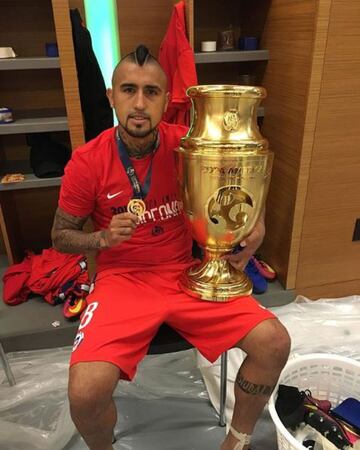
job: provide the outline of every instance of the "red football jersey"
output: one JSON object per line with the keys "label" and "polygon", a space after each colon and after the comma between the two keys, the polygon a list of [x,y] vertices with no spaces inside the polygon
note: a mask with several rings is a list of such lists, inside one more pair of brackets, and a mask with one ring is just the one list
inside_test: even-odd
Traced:
{"label": "red football jersey", "polygon": [[185,9],[185,3],[181,1],[174,6],[172,15],[164,38],[161,44],[159,54],[159,62],[167,75],[168,83],[168,88],[171,95],[170,103],[163,117],[164,122],[186,125],[190,124],[190,118],[191,100],[186,94],[187,88],[198,84],[196,70],[194,53],[187,38],[186,32]]}
{"label": "red football jersey", "polygon": [[[191,261],[192,237],[184,215],[182,202],[178,191],[174,150],[180,143],[180,138],[186,134],[188,128],[163,122],[159,124],[160,143],[154,154],[141,159],[132,159],[132,163],[140,183],[144,181],[152,159],[152,172],[150,189],[145,199],[146,209],[140,223],[131,238],[115,247],[99,251],[97,257],[97,272],[110,269],[114,272],[125,272],[142,269],[153,270],[173,267],[178,268],[187,266]],[[69,214],[82,217],[91,216],[96,230],[107,228],[113,215],[127,211],[127,204],[133,196],[133,189],[119,156],[115,136],[116,127],[103,132],[99,136],[73,152],[72,158],[66,166],[60,192],[59,207]]]}

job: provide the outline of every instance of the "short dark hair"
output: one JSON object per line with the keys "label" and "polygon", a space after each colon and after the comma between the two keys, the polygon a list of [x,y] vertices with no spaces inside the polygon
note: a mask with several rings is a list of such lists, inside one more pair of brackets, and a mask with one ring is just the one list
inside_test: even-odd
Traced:
{"label": "short dark hair", "polygon": [[156,64],[162,69],[160,64],[156,58],[151,54],[148,48],[145,45],[141,44],[134,50],[136,51],[131,52],[124,56],[121,60],[116,66],[114,70],[112,78],[112,82],[114,82],[114,78],[118,68],[121,64],[125,62],[130,62],[142,66],[146,64]]}

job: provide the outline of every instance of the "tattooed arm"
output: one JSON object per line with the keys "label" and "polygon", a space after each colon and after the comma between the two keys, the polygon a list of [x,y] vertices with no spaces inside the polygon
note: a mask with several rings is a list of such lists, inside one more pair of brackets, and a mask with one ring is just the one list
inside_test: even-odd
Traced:
{"label": "tattooed arm", "polygon": [[108,247],[105,240],[105,230],[89,233],[82,230],[83,227],[88,217],[79,217],[68,214],[60,208],[57,208],[51,234],[54,248],[64,253],[80,253],[92,250],[96,250]]}
{"label": "tattooed arm", "polygon": [[83,231],[83,226],[88,217],[79,217],[68,214],[59,207],[56,212],[52,230],[52,239],[54,248],[64,253],[82,253],[87,251],[103,249],[109,248],[119,244],[125,240],[130,239],[137,225],[138,217],[130,213],[124,213],[113,216],[109,225],[108,229],[106,229],[90,233]]}

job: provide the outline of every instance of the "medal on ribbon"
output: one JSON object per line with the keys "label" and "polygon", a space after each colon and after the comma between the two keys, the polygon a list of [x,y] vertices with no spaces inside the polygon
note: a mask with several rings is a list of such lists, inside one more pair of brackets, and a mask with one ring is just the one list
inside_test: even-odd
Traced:
{"label": "medal on ribbon", "polygon": [[116,138],[119,156],[129,180],[133,190],[133,198],[128,202],[127,207],[127,211],[140,217],[145,213],[146,209],[146,205],[144,200],[149,191],[151,182],[152,170],[152,158],[143,184],[140,183],[134,168],[125,148],[124,144],[117,133]]}
{"label": "medal on ribbon", "polygon": [[138,217],[142,216],[145,212],[146,210],[146,206],[144,201],[140,199],[131,199],[128,204],[127,207],[127,211],[138,216]]}

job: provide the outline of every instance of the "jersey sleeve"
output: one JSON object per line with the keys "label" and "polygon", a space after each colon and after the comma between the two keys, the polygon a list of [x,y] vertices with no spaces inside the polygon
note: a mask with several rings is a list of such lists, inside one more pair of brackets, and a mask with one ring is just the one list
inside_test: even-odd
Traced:
{"label": "jersey sleeve", "polygon": [[89,216],[94,210],[96,199],[96,192],[95,188],[96,184],[95,176],[92,172],[88,159],[88,153],[74,151],[71,159],[66,166],[65,169],[60,191],[58,206],[67,213],[74,216],[82,217]]}

